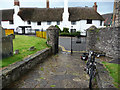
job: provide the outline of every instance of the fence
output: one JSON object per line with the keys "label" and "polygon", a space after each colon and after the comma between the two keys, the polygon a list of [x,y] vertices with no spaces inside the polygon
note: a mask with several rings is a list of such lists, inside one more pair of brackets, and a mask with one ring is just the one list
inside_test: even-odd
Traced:
{"label": "fence", "polygon": [[46,31],[36,31],[36,36],[42,38],[46,39],[48,37],[46,35]]}
{"label": "fence", "polygon": [[7,36],[13,34],[14,34],[14,29],[5,29],[5,35]]}

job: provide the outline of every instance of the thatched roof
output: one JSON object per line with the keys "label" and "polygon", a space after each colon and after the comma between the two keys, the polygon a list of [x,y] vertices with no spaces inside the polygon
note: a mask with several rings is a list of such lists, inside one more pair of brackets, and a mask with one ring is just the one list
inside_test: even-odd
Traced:
{"label": "thatched roof", "polygon": [[[35,21],[62,21],[62,17],[64,10],[63,8],[21,8],[20,12],[18,14],[22,19],[26,21],[26,20]],[[93,8],[87,8],[89,7],[84,8],[78,7],[71,7],[70,9],[69,7],[69,12],[70,16],[69,21],[76,21],[89,19],[98,20],[104,20],[103,18],[99,13],[95,12]]]}
{"label": "thatched roof", "polygon": [[[22,20],[27,21],[31,21],[35,22],[42,21],[62,21],[62,17],[64,10],[64,8],[21,8],[18,14],[22,19]],[[104,19],[99,13],[95,12],[93,8],[89,8],[87,7],[83,8],[79,7],[71,7],[70,9],[69,7],[69,12],[70,16],[69,21],[76,21],[89,19],[98,20],[104,20]],[[2,16],[3,14],[2,20],[13,20],[13,9],[9,10],[3,10],[2,13],[3,11]]]}
{"label": "thatched roof", "polygon": [[29,20],[34,22],[37,21],[62,21],[62,17],[63,9],[57,8],[56,9],[52,8],[21,8],[20,12],[18,14],[24,21],[28,21]]}
{"label": "thatched roof", "polygon": [[93,8],[84,7],[86,8],[77,7],[73,7],[75,8],[69,8],[70,17],[70,21],[74,21],[83,20],[89,19],[98,20],[103,20],[104,21],[103,17],[98,13],[96,12],[95,11]]}
{"label": "thatched roof", "polygon": [[111,23],[112,21],[113,13],[107,13],[109,14],[104,14],[102,15],[105,20],[104,25],[107,26],[108,26],[113,23]]}
{"label": "thatched roof", "polygon": [[6,21],[13,20],[13,18],[14,10],[12,9],[9,9],[5,10],[0,10],[0,12],[2,16],[2,21]]}

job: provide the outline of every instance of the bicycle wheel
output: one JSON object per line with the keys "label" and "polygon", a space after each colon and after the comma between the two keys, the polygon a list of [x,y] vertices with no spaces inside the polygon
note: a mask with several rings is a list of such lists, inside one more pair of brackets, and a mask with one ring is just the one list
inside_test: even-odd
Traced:
{"label": "bicycle wheel", "polygon": [[89,85],[89,89],[92,90],[92,85],[93,73],[93,68],[91,68],[90,72],[90,76]]}

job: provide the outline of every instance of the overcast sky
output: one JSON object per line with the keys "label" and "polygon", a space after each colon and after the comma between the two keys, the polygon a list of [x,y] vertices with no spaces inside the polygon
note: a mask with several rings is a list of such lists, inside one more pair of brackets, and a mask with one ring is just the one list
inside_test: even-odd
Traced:
{"label": "overcast sky", "polygon": [[[70,6],[68,7],[86,7],[84,6],[92,7],[94,4],[94,2],[97,2],[98,8],[98,12],[101,14],[110,13],[114,12],[113,11],[114,0],[67,0],[69,1],[68,5]],[[20,2],[20,6],[23,7],[32,7],[45,8],[46,6],[46,0],[19,0]],[[14,0],[0,0],[0,9],[10,9],[14,7],[13,3],[14,5]],[[59,7],[63,7],[64,5],[64,0],[49,0],[50,2],[50,8],[54,8],[55,6],[55,8]]]}

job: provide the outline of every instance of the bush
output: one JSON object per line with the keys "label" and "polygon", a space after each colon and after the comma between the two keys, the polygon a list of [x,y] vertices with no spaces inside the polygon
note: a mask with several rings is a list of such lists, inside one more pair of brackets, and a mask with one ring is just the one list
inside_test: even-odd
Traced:
{"label": "bush", "polygon": [[59,33],[61,33],[62,32],[58,25],[55,25],[55,27],[59,29]]}
{"label": "bush", "polygon": [[75,32],[71,34],[71,33],[62,32],[58,34],[61,36],[80,36],[80,32]]}
{"label": "bush", "polygon": [[70,33],[62,32],[58,34],[61,36],[70,36]]}
{"label": "bush", "polygon": [[69,28],[63,28],[63,32],[68,33],[69,33]]}

